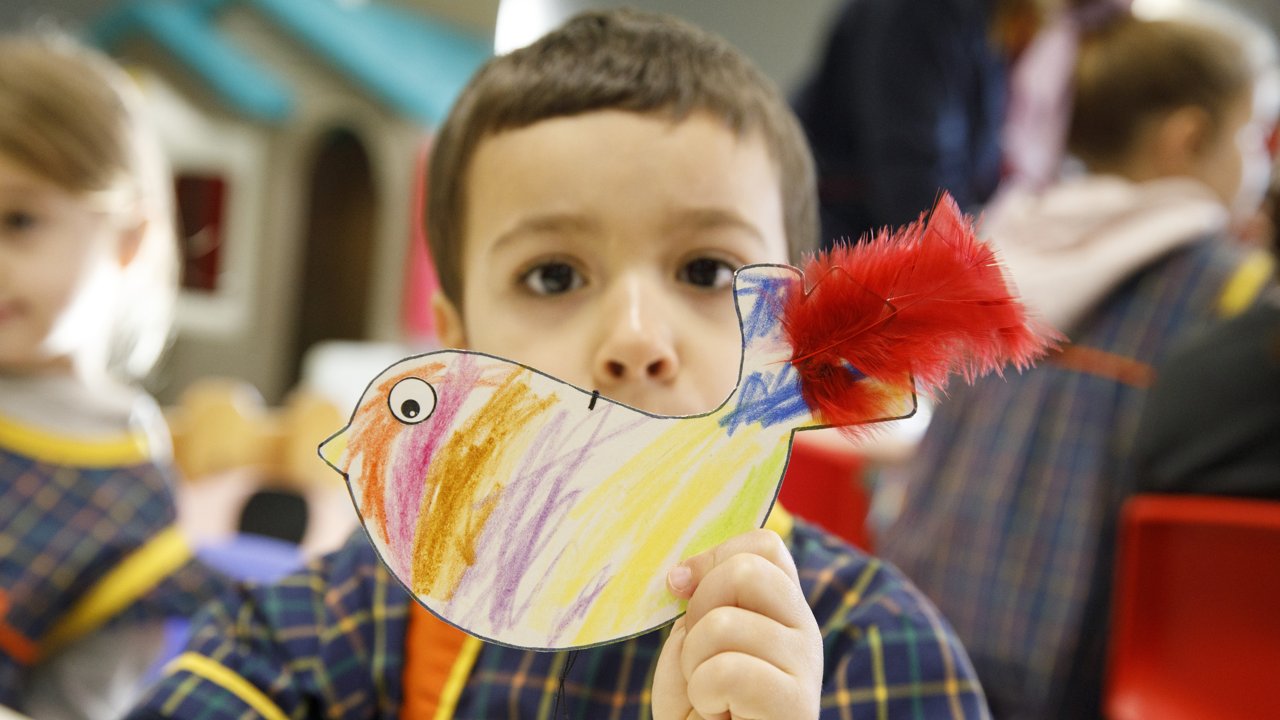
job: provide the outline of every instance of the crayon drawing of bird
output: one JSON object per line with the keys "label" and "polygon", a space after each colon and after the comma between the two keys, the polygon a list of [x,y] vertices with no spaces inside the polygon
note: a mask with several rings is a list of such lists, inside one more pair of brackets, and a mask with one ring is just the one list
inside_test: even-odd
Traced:
{"label": "crayon drawing of bird", "polygon": [[422,604],[446,621],[490,642],[541,650],[581,648],[623,639],[663,626],[684,609],[665,587],[666,570],[683,559],[764,524],[780,486],[795,430],[835,425],[859,428],[877,420],[907,416],[914,410],[915,392],[939,392],[953,372],[969,378],[1010,365],[1027,366],[1053,342],[1053,332],[1035,327],[1008,288],[991,250],[979,241],[953,201],[944,196],[927,220],[812,259],[804,268],[753,264],[737,271],[733,287],[744,342],[738,386],[718,408],[702,415],[676,417],[651,415],[504,358],[463,350],[446,350],[408,358],[390,367],[369,384],[347,427],[321,445],[320,455],[345,477],[365,530],[388,568]]}

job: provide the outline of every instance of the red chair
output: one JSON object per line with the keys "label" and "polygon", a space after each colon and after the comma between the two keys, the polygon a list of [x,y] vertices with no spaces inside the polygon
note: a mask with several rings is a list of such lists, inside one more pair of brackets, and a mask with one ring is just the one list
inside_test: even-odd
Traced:
{"label": "red chair", "polygon": [[787,470],[779,495],[779,502],[788,512],[820,526],[869,553],[873,551],[873,543],[866,521],[871,502],[862,482],[863,461],[853,446],[841,440],[821,437],[813,432],[796,432]]}
{"label": "red chair", "polygon": [[1280,502],[1201,496],[1140,495],[1131,499],[1123,510],[1114,604],[1106,710],[1112,720],[1207,718],[1280,718]]}

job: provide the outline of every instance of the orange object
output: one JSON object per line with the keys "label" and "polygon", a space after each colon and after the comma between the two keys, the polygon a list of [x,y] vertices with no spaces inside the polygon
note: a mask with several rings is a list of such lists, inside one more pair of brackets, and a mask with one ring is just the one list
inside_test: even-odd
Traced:
{"label": "orange object", "polygon": [[4,619],[8,612],[10,605],[7,594],[0,588],[0,649],[19,662],[26,664],[33,664],[38,657],[39,653],[38,646],[32,641],[10,626]]}
{"label": "orange object", "polygon": [[1205,718],[1280,718],[1280,693],[1276,692],[1276,674],[1280,661],[1280,502],[1199,496],[1138,495],[1126,503],[1122,517],[1106,700],[1107,715],[1114,720]]}
{"label": "orange object", "polygon": [[461,682],[449,682],[455,675],[464,681],[475,658],[474,648],[468,653],[468,644],[478,644],[462,631],[441,620],[416,602],[410,602],[403,674],[404,697],[400,715],[405,718],[428,720],[442,716],[451,717],[462,688]]}
{"label": "orange object", "polygon": [[873,551],[873,542],[866,523],[871,501],[862,481],[863,461],[850,443],[839,444],[815,438],[811,433],[796,433],[787,469],[779,495],[779,503],[791,513],[821,527],[869,553]]}

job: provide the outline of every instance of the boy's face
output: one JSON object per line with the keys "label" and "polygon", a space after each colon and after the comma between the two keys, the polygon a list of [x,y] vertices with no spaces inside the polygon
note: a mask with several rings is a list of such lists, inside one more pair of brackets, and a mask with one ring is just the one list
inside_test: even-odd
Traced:
{"label": "boy's face", "polygon": [[779,177],[761,138],[753,133],[740,137],[710,115],[694,114],[682,121],[618,111],[601,111],[544,121],[483,139],[469,167],[462,264],[465,318],[441,297],[437,298],[438,326],[445,344],[504,356],[640,409],[666,415],[694,414],[714,409],[735,386],[740,365],[741,337],[732,296],[732,273],[740,264],[788,261]]}

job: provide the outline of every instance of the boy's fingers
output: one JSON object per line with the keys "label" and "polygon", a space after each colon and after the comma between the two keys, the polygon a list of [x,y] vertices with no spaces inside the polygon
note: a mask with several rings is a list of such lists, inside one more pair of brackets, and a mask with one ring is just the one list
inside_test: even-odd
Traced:
{"label": "boy's fingers", "polygon": [[[777,534],[766,530],[756,530],[736,537],[687,560],[669,573],[668,582],[674,595],[690,599],[680,627],[680,653],[676,670],[686,683],[685,694],[691,707],[688,717],[712,720],[739,718],[769,718],[816,717],[822,664],[821,641],[815,620],[802,593],[795,564],[785,544]],[[662,660],[668,661],[672,643],[668,642]],[[655,683],[655,720],[659,718]]]}
{"label": "boy's fingers", "polygon": [[684,678],[690,678],[697,668],[717,655],[728,652],[741,653],[762,659],[793,677],[808,671],[805,654],[796,651],[798,640],[796,631],[757,613],[737,607],[717,607],[708,612],[684,637],[680,660]]}
{"label": "boy's fingers", "polygon": [[685,617],[686,627],[691,630],[698,625],[706,613],[720,606],[735,606],[757,613],[791,628],[800,628],[815,621],[793,575],[786,572],[773,561],[754,553],[742,552],[728,557],[710,569],[701,580],[689,601]]}
{"label": "boy's fingers", "polygon": [[711,549],[690,557],[668,572],[668,584],[674,595],[684,598],[690,597],[701,581],[712,569],[737,554],[747,553],[761,556],[777,566],[798,585],[799,581],[793,558],[781,538],[774,531],[758,529],[734,537]]}
{"label": "boy's fingers", "polygon": [[685,720],[691,716],[692,708],[687,699],[687,684],[680,663],[686,638],[685,619],[682,617],[676,620],[660,654],[652,686],[652,710],[654,720]]}
{"label": "boy's fingers", "polygon": [[719,654],[697,667],[689,679],[688,696],[695,712],[708,720],[729,720],[733,718],[789,718],[810,716],[806,706],[811,705],[795,691],[796,685],[783,671],[758,658],[743,653],[727,652]]}

